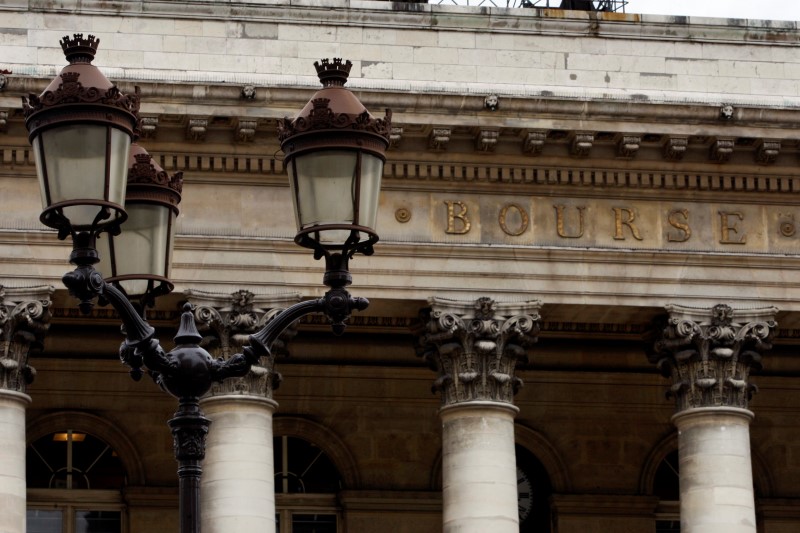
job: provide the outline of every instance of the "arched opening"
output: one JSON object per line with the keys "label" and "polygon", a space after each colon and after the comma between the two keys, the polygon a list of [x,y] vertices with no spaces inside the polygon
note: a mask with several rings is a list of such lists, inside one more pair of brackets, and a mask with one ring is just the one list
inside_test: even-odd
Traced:
{"label": "arched opening", "polygon": [[316,443],[297,436],[281,435],[273,438],[276,506],[276,532],[281,533],[338,533],[341,519],[336,495],[344,486],[344,480],[330,456]]}
{"label": "arched opening", "polygon": [[108,443],[93,434],[66,426],[56,431],[46,433],[28,444],[26,456],[26,474],[28,490],[27,533],[122,533],[124,529],[124,507],[121,494],[127,483],[126,471],[118,454]]}
{"label": "arched opening", "polygon": [[520,533],[551,533],[551,517],[549,500],[553,493],[553,487],[546,469],[540,460],[531,452],[517,443],[515,447],[517,464],[518,502],[520,529]]}

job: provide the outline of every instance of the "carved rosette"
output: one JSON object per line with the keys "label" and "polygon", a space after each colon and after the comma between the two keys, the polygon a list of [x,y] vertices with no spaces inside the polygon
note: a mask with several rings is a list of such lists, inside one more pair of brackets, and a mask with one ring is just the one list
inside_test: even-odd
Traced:
{"label": "carved rosette", "polygon": [[28,365],[28,358],[32,349],[40,349],[49,326],[51,315],[50,311],[51,297],[54,290],[52,286],[46,286],[30,288],[5,288],[0,284],[0,389],[24,393],[27,387],[35,377],[35,369]]}
{"label": "carved rosette", "polygon": [[513,403],[513,397],[522,385],[522,381],[515,375],[517,361],[527,361],[527,348],[535,344],[540,327],[540,301],[513,303],[499,303],[488,297],[482,297],[475,301],[463,302],[434,298],[429,300],[431,306],[422,312],[422,325],[419,332],[417,353],[439,374],[431,389],[441,391],[442,402],[444,406],[473,401],[486,401]]}
{"label": "carved rosette", "polygon": [[719,304],[710,309],[696,309],[677,306],[667,306],[668,316],[665,322],[657,326],[657,337],[647,358],[657,365],[662,374],[673,381],[667,396],[675,397],[677,413],[691,408],[714,407],[734,407],[747,409],[751,396],[757,389],[749,380],[750,371],[760,369],[763,352],[771,348],[771,338],[777,325],[774,319],[777,309],[772,307],[763,309],[733,310],[730,306]]}
{"label": "carved rosette", "polygon": [[[187,293],[188,301],[194,305],[194,315],[196,327],[203,337],[201,345],[217,357],[227,359],[240,352],[248,342],[249,336],[262,328],[286,307],[300,300],[297,294],[269,296],[258,296],[246,290],[239,290],[230,295],[222,295],[189,289]],[[272,346],[272,352],[269,357],[262,357],[258,365],[253,365],[245,377],[228,379],[221,383],[214,383],[210,392],[210,396],[236,394],[259,396],[272,399],[273,391],[279,387],[282,379],[281,374],[275,370],[275,361],[276,357],[289,355],[287,345],[297,333],[296,327],[289,327]]]}

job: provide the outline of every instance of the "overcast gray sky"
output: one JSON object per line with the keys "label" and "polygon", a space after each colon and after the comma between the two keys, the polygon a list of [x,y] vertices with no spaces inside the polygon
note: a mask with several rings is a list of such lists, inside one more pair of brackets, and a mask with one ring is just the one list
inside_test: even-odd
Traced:
{"label": "overcast gray sky", "polygon": [[800,21],[800,0],[630,0],[625,10],[629,13],[640,13],[674,15],[702,16],[709,17],[784,20]]}

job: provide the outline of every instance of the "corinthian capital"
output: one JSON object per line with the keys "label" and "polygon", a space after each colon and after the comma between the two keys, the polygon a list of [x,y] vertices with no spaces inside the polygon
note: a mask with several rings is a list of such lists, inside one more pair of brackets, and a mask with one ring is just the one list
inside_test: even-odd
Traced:
{"label": "corinthian capital", "polygon": [[665,306],[668,313],[667,322],[657,325],[656,338],[648,357],[659,369],[664,376],[671,378],[672,382],[668,395],[675,398],[677,412],[692,408],[722,406],[748,408],[749,401],[756,388],[749,380],[750,370],[760,368],[763,353],[771,348],[771,338],[777,325],[774,319],[777,309],[773,307],[757,309],[735,310],[728,306],[720,304],[710,309],[697,309],[673,305]]}
{"label": "corinthian capital", "polygon": [[541,306],[539,301],[512,303],[501,303],[485,296],[474,301],[457,301],[438,298],[429,299],[430,307],[422,311],[422,325],[419,332],[418,354],[439,374],[432,389],[441,391],[443,405],[475,401],[490,401],[511,403],[522,382],[515,374],[516,362],[527,360],[527,348],[537,341],[540,318],[538,312]]}
{"label": "corinthian capital", "polygon": [[[186,293],[188,301],[194,305],[194,314],[196,327],[203,337],[202,346],[215,356],[225,359],[241,351],[248,342],[249,336],[263,327],[275,316],[286,307],[300,301],[297,293],[273,295],[258,295],[246,290],[240,290],[228,295],[190,289]],[[278,388],[282,379],[280,373],[275,370],[275,356],[288,356],[287,344],[298,331],[293,327],[289,327],[273,345],[271,355],[261,358],[260,363],[252,366],[249,374],[241,378],[229,379],[221,383],[214,383],[209,395],[243,394],[271,398],[274,390]]]}
{"label": "corinthian capital", "polygon": [[12,288],[0,286],[0,389],[4,389],[24,393],[27,385],[33,381],[36,372],[28,363],[29,354],[32,348],[41,348],[46,333],[49,327],[51,296],[54,290],[53,286],[45,286],[25,288]]}

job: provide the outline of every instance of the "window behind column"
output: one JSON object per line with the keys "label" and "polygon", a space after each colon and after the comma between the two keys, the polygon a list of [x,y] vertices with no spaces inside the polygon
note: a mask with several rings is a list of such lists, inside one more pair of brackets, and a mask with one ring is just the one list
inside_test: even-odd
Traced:
{"label": "window behind column", "polygon": [[65,428],[61,431],[50,433],[29,444],[26,456],[26,471],[28,491],[27,533],[124,533],[124,507],[120,493],[126,482],[125,471],[118,455],[106,442],[88,433]]}
{"label": "window behind column", "polygon": [[340,533],[339,511],[336,501],[336,494],[343,486],[342,477],[327,454],[315,444],[301,438],[286,436],[274,437],[274,457],[277,533]]}

